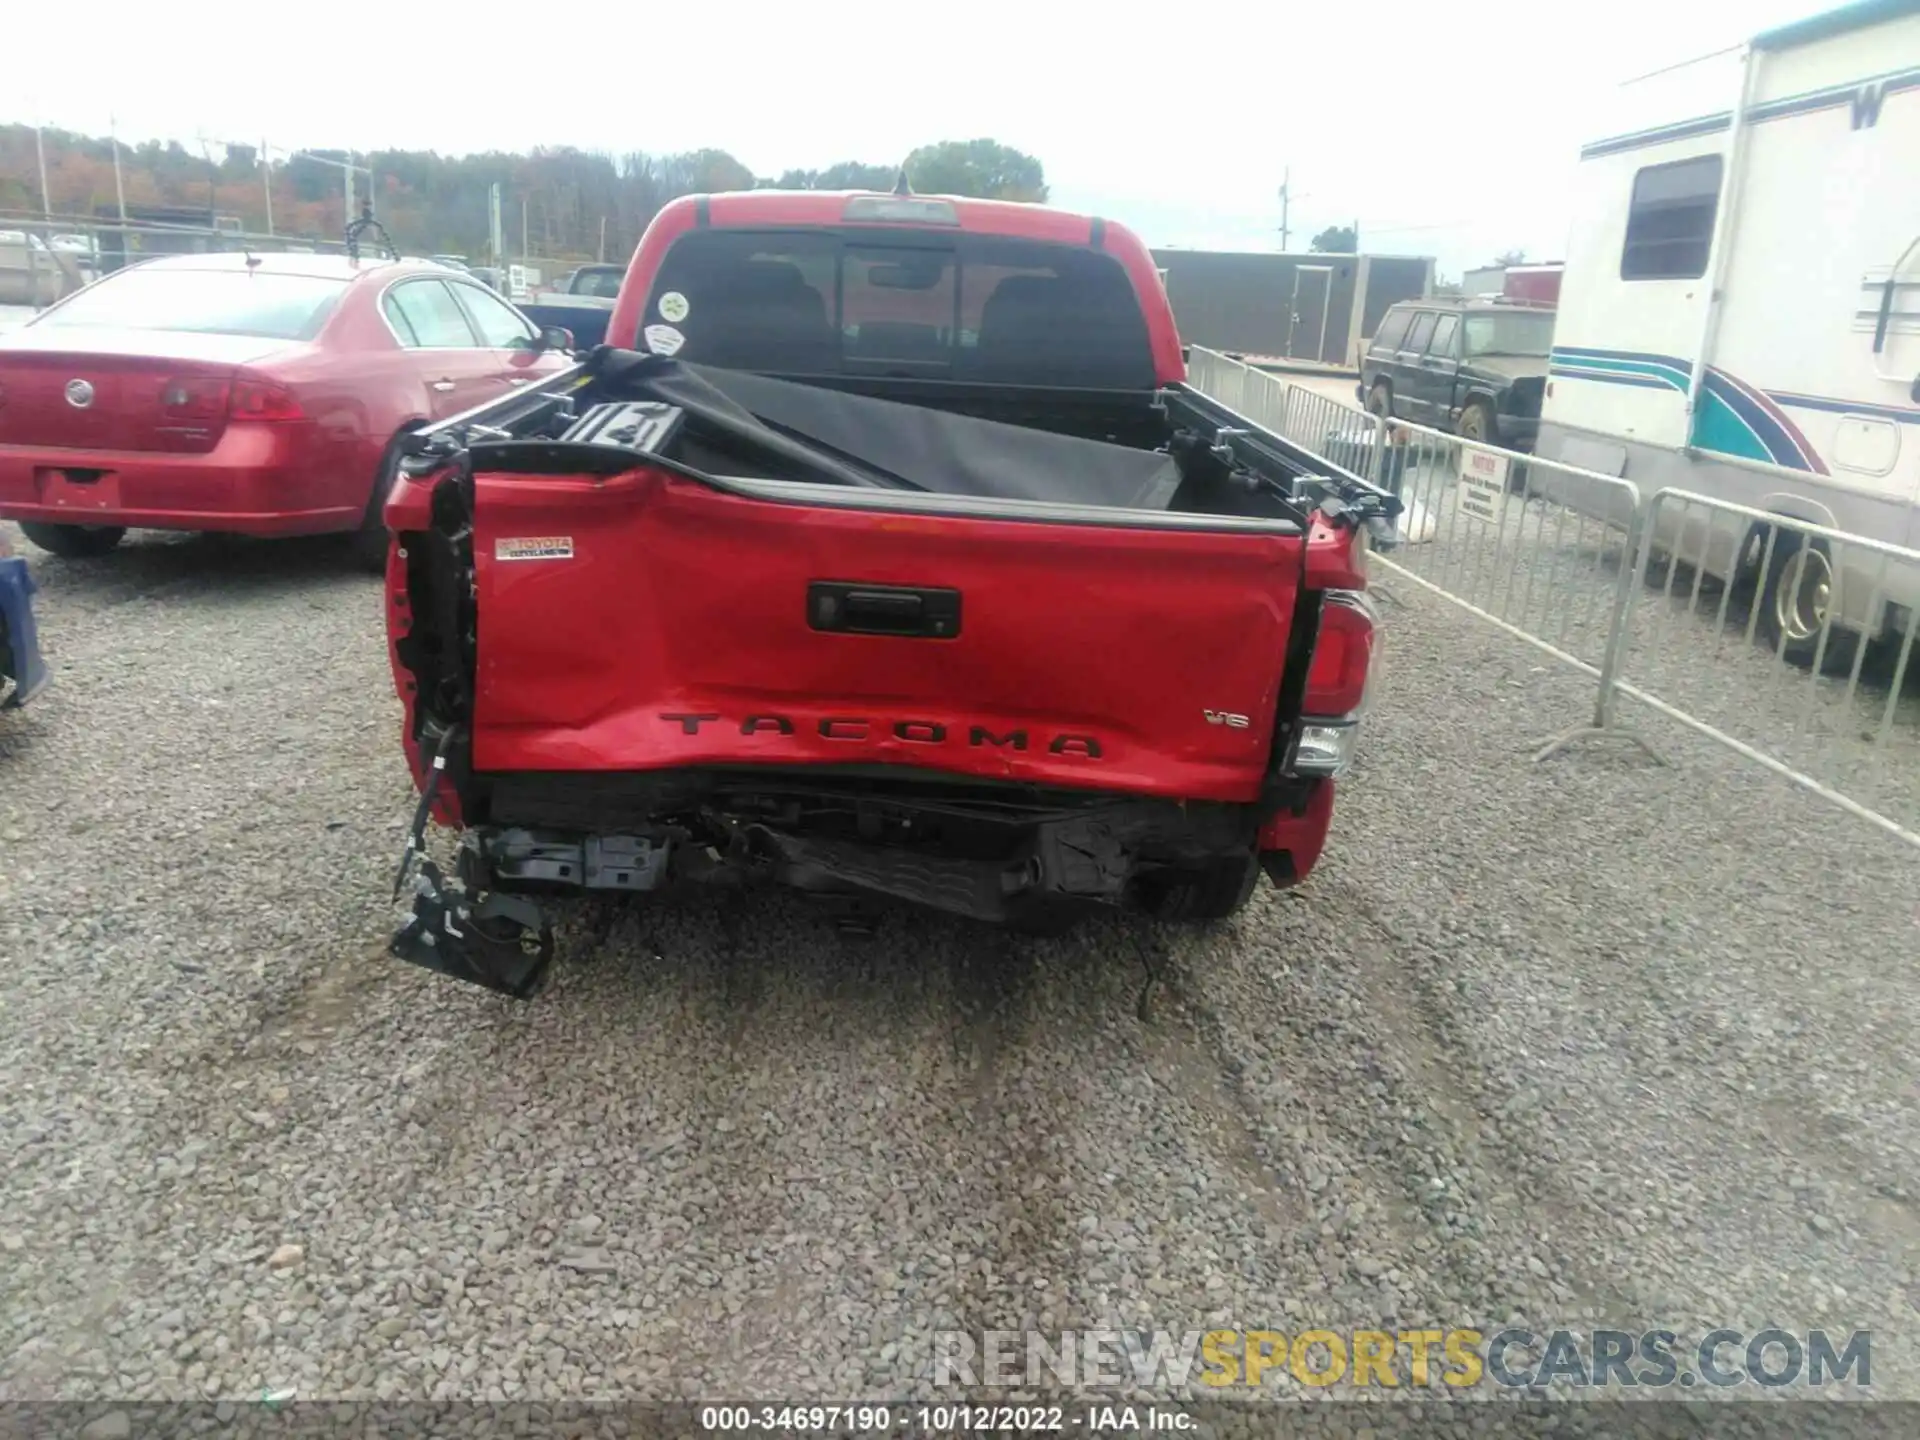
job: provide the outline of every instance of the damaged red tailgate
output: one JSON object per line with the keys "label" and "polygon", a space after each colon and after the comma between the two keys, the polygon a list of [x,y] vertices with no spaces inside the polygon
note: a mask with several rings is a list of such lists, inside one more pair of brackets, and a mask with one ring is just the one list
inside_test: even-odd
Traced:
{"label": "damaged red tailgate", "polygon": [[472,743],[476,771],[608,771],[727,765],[909,766],[930,772],[1195,799],[1250,800],[1268,766],[1304,539],[1288,522],[1110,512],[1075,521],[1055,507],[998,504],[996,516],[916,512],[873,493],[800,503],[698,481],[663,469],[638,468],[610,477],[477,473],[473,528],[478,639]]}

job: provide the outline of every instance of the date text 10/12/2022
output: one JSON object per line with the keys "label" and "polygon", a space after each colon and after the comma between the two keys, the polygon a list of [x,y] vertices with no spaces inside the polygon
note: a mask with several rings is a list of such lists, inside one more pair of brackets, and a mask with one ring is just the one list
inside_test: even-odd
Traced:
{"label": "date text 10/12/2022", "polygon": [[699,1413],[700,1428],[710,1432],[783,1434],[928,1434],[985,1432],[1030,1434],[1075,1431],[1087,1433],[1179,1433],[1193,1430],[1199,1422],[1186,1411],[1170,1406],[1091,1404],[1086,1406],[933,1404],[910,1406],[860,1405],[733,1405],[703,1406]]}

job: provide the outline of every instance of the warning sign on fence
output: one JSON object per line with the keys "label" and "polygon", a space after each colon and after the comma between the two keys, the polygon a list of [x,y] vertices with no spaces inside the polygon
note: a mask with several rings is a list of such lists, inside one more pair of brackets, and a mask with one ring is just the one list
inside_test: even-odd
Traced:
{"label": "warning sign on fence", "polygon": [[1461,512],[1470,518],[1498,526],[1503,522],[1508,492],[1509,458],[1505,455],[1462,445],[1459,458],[1457,503]]}

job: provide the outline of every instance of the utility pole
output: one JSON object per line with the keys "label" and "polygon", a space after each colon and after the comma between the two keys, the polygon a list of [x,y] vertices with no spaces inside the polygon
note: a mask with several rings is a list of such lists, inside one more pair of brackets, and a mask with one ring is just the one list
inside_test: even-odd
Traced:
{"label": "utility pole", "polygon": [[1311,198],[1293,196],[1291,192],[1290,167],[1283,174],[1283,182],[1278,192],[1281,208],[1280,236],[1282,253],[1288,253],[1291,233],[1290,216],[1291,201],[1296,198]]}
{"label": "utility pole", "polygon": [[197,133],[195,137],[201,147],[204,159],[208,166],[209,196],[208,229],[213,230],[217,228],[218,194],[218,170],[211,157],[210,144],[204,133]]}
{"label": "utility pole", "polygon": [[263,136],[259,152],[262,171],[266,212],[266,233],[270,238],[274,233],[274,225],[272,205],[272,178],[270,154],[265,138]]}
{"label": "utility pole", "polygon": [[110,115],[110,142],[113,154],[113,162],[119,218],[122,226],[126,223],[126,207],[122,174],[117,136],[117,118]]}
{"label": "utility pole", "polygon": [[36,121],[35,132],[39,179],[42,198],[43,216],[50,224],[52,216],[52,212],[47,173],[42,126]]}
{"label": "utility pole", "polygon": [[345,224],[350,226],[357,217],[353,209],[354,189],[353,175],[357,172],[367,175],[369,201],[373,192],[373,176],[371,170],[353,163],[351,151],[345,152],[348,158],[343,161],[301,150],[289,151],[288,161],[302,159],[336,167],[344,173],[344,196],[347,207]]}

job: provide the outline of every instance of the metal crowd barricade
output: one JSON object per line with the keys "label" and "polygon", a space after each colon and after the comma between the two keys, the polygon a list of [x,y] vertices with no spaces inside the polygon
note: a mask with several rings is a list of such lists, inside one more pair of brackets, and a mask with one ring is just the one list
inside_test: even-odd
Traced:
{"label": "metal crowd barricade", "polygon": [[1353,473],[1361,475],[1398,493],[1395,474],[1381,474],[1378,417],[1302,386],[1288,384],[1280,425],[1275,427],[1279,433]]}
{"label": "metal crowd barricade", "polygon": [[1617,733],[1616,695],[1626,695],[1912,845],[1920,846],[1920,696],[1906,693],[1917,676],[1916,632],[1920,630],[1920,551],[1674,488],[1653,495],[1642,524],[1633,584],[1626,593],[1591,732]]}
{"label": "metal crowd barricade", "polygon": [[1407,504],[1400,523],[1406,544],[1378,562],[1577,670],[1600,678],[1609,652],[1614,623],[1631,570],[1640,493],[1630,481],[1468,441],[1423,426],[1389,423],[1376,472]]}
{"label": "metal crowd barricade", "polygon": [[1222,354],[1196,346],[1190,348],[1188,358],[1189,382],[1193,388],[1225,405],[1243,417],[1276,433],[1286,434],[1283,428],[1288,387],[1280,378]]}
{"label": "metal crowd barricade", "polygon": [[1407,506],[1392,554],[1374,552],[1369,563],[1403,576],[1598,681],[1591,723],[1564,733],[1538,751],[1539,759],[1582,737],[1619,737],[1646,744],[1620,722],[1618,697],[1627,696],[1910,844],[1920,847],[1920,693],[1920,560],[1920,551],[1673,488],[1644,499],[1632,482],[1376,416],[1196,346],[1190,381],[1243,415],[1399,494]]}
{"label": "metal crowd barricade", "polygon": [[1347,406],[1229,356],[1194,345],[1188,351],[1188,379],[1191,386],[1241,415],[1352,472],[1377,482],[1379,419],[1356,407]]}
{"label": "metal crowd barricade", "polygon": [[1398,494],[1406,505],[1393,554],[1374,553],[1371,561],[1407,578],[1586,674],[1601,678],[1631,572],[1640,502],[1638,488],[1626,480],[1472,442],[1420,425],[1388,420],[1195,346],[1189,360],[1190,383],[1254,421]]}

